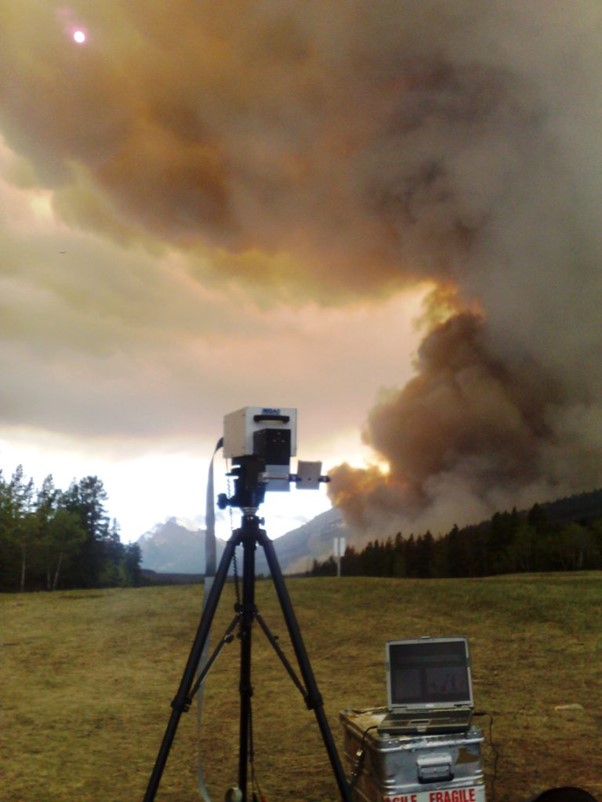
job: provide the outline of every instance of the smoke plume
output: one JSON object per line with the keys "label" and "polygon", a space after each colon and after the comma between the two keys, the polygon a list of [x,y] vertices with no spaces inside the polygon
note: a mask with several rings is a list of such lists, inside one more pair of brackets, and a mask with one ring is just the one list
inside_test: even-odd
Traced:
{"label": "smoke plume", "polygon": [[[598,485],[601,477],[601,231],[599,212],[601,147],[599,129],[602,10],[598,1],[454,0],[368,0],[313,4],[278,1],[168,4],[154,0],[80,4],[77,11],[56,10],[41,0],[8,0],[0,58],[0,127],[35,179],[53,190],[54,212],[66,223],[126,243],[178,249],[187,255],[190,273],[200,282],[234,281],[269,299],[340,305],[357,298],[381,298],[428,280],[438,288],[432,298],[455,296],[453,312],[432,317],[416,360],[416,375],[405,387],[383,390],[365,425],[364,437],[386,470],[340,467],[334,472],[331,495],[353,525],[372,531],[399,524],[439,527],[467,521],[507,504],[521,504]],[[87,44],[77,47],[68,37],[71,23],[87,27]]]}

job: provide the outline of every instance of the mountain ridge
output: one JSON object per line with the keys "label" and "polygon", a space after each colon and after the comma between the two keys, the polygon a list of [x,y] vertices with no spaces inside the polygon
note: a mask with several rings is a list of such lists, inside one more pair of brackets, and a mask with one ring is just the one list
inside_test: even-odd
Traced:
{"label": "mountain ridge", "polygon": [[[163,522],[157,524],[138,538],[137,543],[141,550],[142,559],[141,568],[159,573],[205,574],[205,547],[206,531],[200,528],[191,529],[175,517],[169,517]],[[331,508],[298,527],[272,541],[282,572],[287,573],[305,572],[312,567],[313,560],[322,560],[332,554],[334,537],[349,535],[339,510]],[[256,572],[259,576],[270,572],[262,549],[256,552]],[[217,558],[222,556],[225,543],[224,539],[216,538]]]}
{"label": "mountain ridge", "polygon": [[[164,574],[205,574],[205,529],[189,529],[181,519],[171,517],[153,527],[137,540],[142,556],[142,569]],[[311,570],[314,560],[323,561],[333,554],[334,537],[344,537],[350,542],[350,530],[344,523],[341,513],[335,508],[331,508],[291,531],[273,540],[276,555],[283,573],[304,573]],[[552,523],[573,520],[584,520],[602,516],[602,488],[538,504]],[[256,572],[259,576],[270,572],[262,549],[256,553]],[[218,560],[223,552],[225,541],[218,538],[216,546]],[[484,526],[486,522],[464,526],[467,530]],[[526,516],[528,511],[522,510],[519,515]]]}

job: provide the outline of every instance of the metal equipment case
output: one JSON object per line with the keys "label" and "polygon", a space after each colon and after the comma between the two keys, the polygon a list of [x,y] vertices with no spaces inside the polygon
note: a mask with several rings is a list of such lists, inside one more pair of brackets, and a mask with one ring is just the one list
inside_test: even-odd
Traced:
{"label": "metal equipment case", "polygon": [[394,736],[378,733],[377,728],[385,712],[360,712],[345,710],[339,715],[344,731],[344,756],[350,775],[354,802],[485,802],[485,790],[481,759],[482,732],[473,726],[467,732],[432,735],[416,735]]}

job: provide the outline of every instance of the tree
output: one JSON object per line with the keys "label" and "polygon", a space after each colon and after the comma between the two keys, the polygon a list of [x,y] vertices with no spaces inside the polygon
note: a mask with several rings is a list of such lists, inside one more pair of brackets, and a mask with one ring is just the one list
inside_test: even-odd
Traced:
{"label": "tree", "polygon": [[444,569],[444,576],[457,577],[462,577],[467,575],[467,565],[469,556],[466,537],[464,531],[461,531],[455,523],[452,529],[446,536],[441,549],[444,555],[442,562]]}
{"label": "tree", "polygon": [[125,586],[137,586],[141,584],[142,576],[140,564],[142,557],[141,550],[138,544],[134,543],[129,543],[124,548],[124,554],[121,565],[121,584]]}
{"label": "tree", "polygon": [[563,570],[579,570],[583,568],[586,552],[594,546],[594,535],[583,526],[573,522],[555,531],[551,539],[552,554]]}
{"label": "tree", "polygon": [[510,546],[508,551],[513,570],[524,572],[528,572],[536,570],[538,549],[537,544],[537,533],[535,527],[530,524],[526,521],[522,521],[519,525],[516,531],[513,542]]}
{"label": "tree", "polygon": [[56,590],[58,586],[62,568],[67,560],[77,554],[88,537],[87,533],[78,515],[72,511],[59,507],[54,513],[49,523],[46,538],[46,545],[48,557],[47,566],[47,589]]}
{"label": "tree", "polygon": [[80,480],[77,484],[73,482],[64,498],[65,506],[79,514],[88,533],[93,540],[100,541],[107,536],[109,529],[109,518],[106,512],[104,504],[108,497],[101,480],[95,476],[89,476]]}
{"label": "tree", "polygon": [[337,568],[334,557],[331,554],[324,562],[320,562],[314,559],[311,574],[314,576],[336,576]]}
{"label": "tree", "polygon": [[10,486],[0,471],[0,588],[13,590],[17,588],[20,562],[18,546],[13,537],[13,515]]}
{"label": "tree", "polygon": [[110,539],[109,520],[104,504],[107,499],[107,495],[101,480],[94,476],[89,476],[82,479],[77,483],[73,482],[61,499],[61,507],[76,515],[86,533],[86,537],[77,553],[71,561],[69,573],[66,577],[71,585],[83,587],[97,587],[103,574],[103,564],[106,556],[102,541]]}
{"label": "tree", "polygon": [[398,532],[395,537],[393,552],[393,562],[392,575],[396,577],[404,577],[406,574],[406,567],[404,542],[401,532]]}
{"label": "tree", "polygon": [[602,567],[602,518],[597,518],[592,522],[590,530],[592,534],[591,552],[590,557],[591,562],[590,567],[597,568]]}
{"label": "tree", "polygon": [[362,574],[360,559],[360,556],[352,546],[347,546],[345,553],[341,561],[341,573],[345,576],[356,576]]}
{"label": "tree", "polygon": [[8,481],[0,469],[0,590],[24,590],[28,587],[55,589],[60,585],[70,587],[92,587],[100,585],[139,584],[141,555],[137,546],[125,547],[120,543],[119,526],[115,520],[110,524],[105,508],[107,494],[99,478],[92,475],[73,483],[65,493],[57,489],[51,474],[45,478],[40,489],[36,491],[32,480],[26,478],[20,464]]}
{"label": "tree", "polygon": [[100,542],[100,548],[102,557],[101,564],[101,572],[99,576],[99,584],[102,586],[114,586],[122,584],[121,580],[122,576],[121,568],[124,556],[124,546],[120,543],[119,527],[116,520],[113,520]]}
{"label": "tree", "polygon": [[519,525],[520,521],[517,511],[514,508],[511,513],[505,512],[494,514],[491,520],[491,524],[489,546],[492,568],[495,573],[503,573],[511,570],[511,559],[510,554],[514,537]]}
{"label": "tree", "polygon": [[533,527],[538,535],[545,533],[548,528],[548,520],[545,511],[542,506],[536,503],[531,508],[528,513],[527,521],[529,525]]}
{"label": "tree", "polygon": [[50,523],[56,511],[57,503],[60,493],[55,486],[53,478],[50,473],[44,480],[41,489],[37,492],[36,508],[35,513],[37,521],[38,539],[41,552],[41,557],[44,564],[45,580],[47,589],[51,589],[52,585],[52,574],[50,540]]}
{"label": "tree", "polygon": [[434,575],[434,565],[435,543],[433,536],[429,530],[425,535],[419,536],[416,542],[415,561],[416,571],[416,575],[421,578],[427,578]]}
{"label": "tree", "polygon": [[26,480],[24,475],[23,466],[19,465],[14,471],[8,486],[9,536],[18,547],[20,555],[19,589],[22,593],[25,589],[27,567],[30,549],[37,532],[36,519],[33,513],[33,497],[34,487],[32,479]]}
{"label": "tree", "polygon": [[416,544],[413,532],[409,538],[405,540],[404,547],[404,552],[406,576],[412,578],[417,576],[416,557]]}

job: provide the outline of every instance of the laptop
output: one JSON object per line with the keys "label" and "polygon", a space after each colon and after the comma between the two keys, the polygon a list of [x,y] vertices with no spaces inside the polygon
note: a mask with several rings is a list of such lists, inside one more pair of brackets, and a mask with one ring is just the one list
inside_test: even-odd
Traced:
{"label": "laptop", "polygon": [[424,637],[419,639],[390,641],[386,643],[387,689],[388,712],[378,726],[378,732],[396,735],[457,733],[468,730],[474,710],[468,642],[465,637]]}

